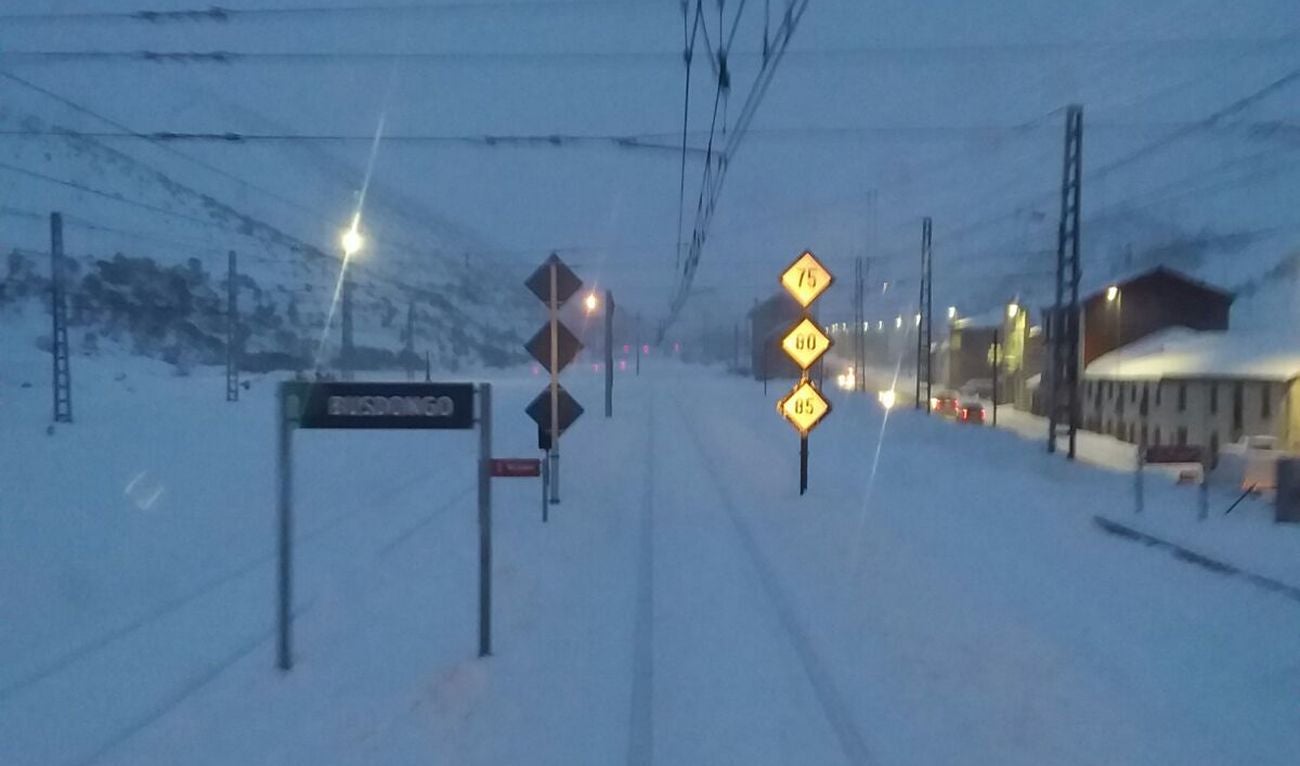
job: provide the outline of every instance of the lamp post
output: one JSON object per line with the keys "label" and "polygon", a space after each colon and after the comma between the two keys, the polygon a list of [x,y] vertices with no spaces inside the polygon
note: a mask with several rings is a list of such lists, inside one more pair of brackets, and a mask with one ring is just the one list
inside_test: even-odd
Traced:
{"label": "lamp post", "polygon": [[350,226],[341,234],[340,243],[344,255],[341,278],[341,340],[340,363],[343,379],[351,380],[354,358],[353,323],[352,305],[353,285],[350,266],[353,258],[364,246],[364,238],[359,230],[359,213],[353,219]]}

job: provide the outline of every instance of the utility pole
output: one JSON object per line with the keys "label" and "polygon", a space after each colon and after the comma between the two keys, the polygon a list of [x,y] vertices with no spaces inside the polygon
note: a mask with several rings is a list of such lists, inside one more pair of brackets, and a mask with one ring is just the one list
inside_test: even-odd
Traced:
{"label": "utility pole", "polygon": [[408,380],[412,380],[414,375],[413,361],[414,357],[414,334],[415,316],[414,301],[408,302],[408,309],[405,335],[406,339],[403,356]]}
{"label": "utility pole", "polygon": [[932,378],[930,353],[932,337],[931,327],[932,247],[932,219],[926,216],[923,220],[922,235],[920,292],[918,304],[916,388],[916,409],[921,409],[921,393],[923,376],[925,384],[925,409],[928,414],[931,410]]}
{"label": "utility pole", "polygon": [[340,364],[343,380],[352,380],[354,358],[353,323],[353,283],[350,264],[345,263],[344,267],[341,294],[342,305],[341,310],[341,355]]}
{"label": "utility pole", "polygon": [[605,418],[612,418],[612,395],[614,378],[613,369],[614,351],[613,330],[615,306],[612,291],[607,289],[605,293],[605,310],[604,315],[605,337]]}
{"label": "utility pole", "polygon": [[226,321],[227,326],[226,351],[226,402],[237,402],[239,398],[239,353],[237,348],[238,338],[238,309],[237,305],[238,285],[237,256],[232,249],[228,254],[227,299]]}
{"label": "utility pole", "polygon": [[51,289],[53,384],[53,422],[58,423],[72,423],[72,412],[70,382],[70,353],[67,328],[67,311],[64,290],[64,258],[61,213],[55,212],[50,215],[51,237]]}
{"label": "utility pole", "polygon": [[1072,105],[1067,108],[1057,258],[1055,302],[1049,324],[1048,405],[1049,430],[1047,452],[1055,452],[1059,426],[1065,421],[1069,438],[1068,457],[1074,460],[1080,407],[1078,386],[1079,358],[1079,318],[1078,292],[1081,273],[1080,262],[1083,107]]}
{"label": "utility pole", "polygon": [[996,428],[997,424],[999,393],[1000,353],[1000,329],[994,329],[992,352],[992,397],[993,401],[992,406],[992,425]]}

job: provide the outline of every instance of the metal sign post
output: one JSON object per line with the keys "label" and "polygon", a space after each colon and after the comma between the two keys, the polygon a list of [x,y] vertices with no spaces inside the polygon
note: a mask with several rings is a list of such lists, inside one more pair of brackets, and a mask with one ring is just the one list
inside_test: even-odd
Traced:
{"label": "metal sign post", "polygon": [[551,503],[559,503],[559,478],[560,452],[559,437],[555,425],[558,421],[558,398],[559,352],[558,283],[558,258],[548,264],[549,289],[548,298],[550,333],[549,369],[550,373],[550,443],[549,456],[551,460]]}
{"label": "metal sign post", "polygon": [[778,412],[798,430],[800,437],[800,495],[806,494],[808,485],[808,434],[829,413],[831,406],[809,377],[809,369],[820,360],[832,345],[832,341],[813,320],[808,308],[830,285],[833,278],[811,252],[806,251],[781,274],[780,282],[804,310],[804,315],[787,333],[781,343],[782,350],[801,368],[800,380],[788,395],[777,401]]}
{"label": "metal sign post", "polygon": [[478,384],[479,414],[478,422],[479,432],[478,519],[479,531],[479,658],[491,655],[491,583],[492,541],[491,486],[492,468],[491,385],[487,383]]}
{"label": "metal sign post", "polygon": [[480,595],[479,656],[490,655],[491,523],[491,384],[447,383],[311,383],[287,380],[279,386],[278,439],[278,503],[277,666],[285,672],[292,668],[293,486],[293,432],[297,429],[399,429],[466,430],[475,426],[474,399],[479,399],[480,453],[479,457]]}
{"label": "metal sign post", "polygon": [[615,306],[611,290],[605,290],[605,313],[604,317],[605,351],[604,359],[605,365],[605,418],[612,418],[613,402],[612,394],[614,378],[613,373],[613,326]]}
{"label": "metal sign post", "polygon": [[279,480],[278,507],[278,599],[277,622],[278,626],[277,665],[284,672],[292,667],[291,649],[292,557],[292,482],[293,474],[292,451],[292,434],[301,411],[301,399],[282,386],[280,391],[279,402],[278,474]]}
{"label": "metal sign post", "polygon": [[[529,407],[529,414],[546,432],[547,439],[545,443],[549,465],[550,503],[559,503],[559,437],[568,425],[560,425],[564,419],[562,397],[567,395],[558,382],[559,372],[571,362],[583,345],[559,320],[558,312],[567,300],[581,288],[583,282],[554,253],[524,282],[530,291],[548,307],[548,325],[524,346],[550,373],[549,402],[545,416]],[[577,406],[577,413],[581,415],[582,409]]]}

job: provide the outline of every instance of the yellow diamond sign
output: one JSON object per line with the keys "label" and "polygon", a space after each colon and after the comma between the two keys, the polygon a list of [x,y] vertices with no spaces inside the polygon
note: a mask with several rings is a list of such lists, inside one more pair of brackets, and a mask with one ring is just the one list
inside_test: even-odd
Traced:
{"label": "yellow diamond sign", "polygon": [[831,410],[830,404],[810,381],[803,380],[788,394],[778,402],[778,410],[784,418],[792,424],[805,437]]}
{"label": "yellow diamond sign", "polygon": [[832,279],[831,275],[820,263],[811,252],[805,251],[782,274],[781,283],[789,293],[805,309],[830,286]]}
{"label": "yellow diamond sign", "polygon": [[832,342],[819,326],[807,318],[803,318],[798,324],[786,334],[781,344],[784,351],[800,368],[805,370],[812,366],[830,347]]}

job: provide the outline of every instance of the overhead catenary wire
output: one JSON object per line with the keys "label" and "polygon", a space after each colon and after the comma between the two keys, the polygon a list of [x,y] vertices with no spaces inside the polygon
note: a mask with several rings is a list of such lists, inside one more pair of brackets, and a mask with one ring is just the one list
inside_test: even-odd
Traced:
{"label": "overhead catenary wire", "polygon": [[[781,23],[775,32],[774,49],[768,48],[736,120],[728,129],[724,124],[724,143],[715,160],[712,147],[716,124],[710,132],[709,150],[706,156],[694,223],[686,260],[678,270],[678,279],[666,321],[661,326],[659,339],[677,318],[692,293],[693,282],[727,172],[746,133],[757,107],[761,103],[797,27],[809,4],[809,0],[788,0]],[[720,47],[718,57],[720,63],[716,86],[714,108],[715,116],[724,91],[729,92],[731,87],[730,74],[721,64],[726,62],[727,51]],[[722,45],[720,26],[719,41]]]}
{"label": "overhead catenary wire", "polygon": [[206,7],[187,9],[111,11],[20,12],[0,14],[0,22],[63,23],[129,22],[155,25],[173,23],[228,23],[276,17],[288,18],[309,16],[437,14],[510,11],[537,13],[550,13],[558,10],[624,12],[649,10],[644,6],[631,3],[612,3],[605,0],[549,0],[542,2],[527,0],[452,0],[447,2],[397,3],[379,3],[367,5],[307,6],[289,6],[271,5],[230,8],[213,5]]}
{"label": "overhead catenary wire", "polygon": [[[1005,138],[1057,129],[1037,121],[1008,125],[986,124],[941,124],[830,126],[784,126],[750,130],[748,135],[756,139],[836,140],[879,139],[926,141],[956,138]],[[373,136],[357,133],[295,133],[249,132],[233,130],[76,131],[60,128],[0,129],[0,136],[12,138],[35,137],[93,138],[99,140],[136,139],[159,143],[214,143],[235,144],[308,142],[321,143],[371,142]],[[385,143],[408,144],[479,144],[487,146],[523,146],[554,147],[612,144],[622,148],[678,152],[682,147],[667,143],[680,137],[667,132],[580,134],[574,133],[490,134],[443,134],[399,133],[385,136]],[[1299,115],[1294,118],[1240,122],[1221,122],[1206,126],[1203,121],[1103,122],[1090,124],[1090,130],[1136,133],[1158,130],[1194,129],[1247,139],[1290,138],[1290,132],[1300,132]],[[702,130],[691,133],[688,128],[684,152],[704,155],[708,147],[692,145],[690,140],[705,141],[710,135]]]}
{"label": "overhead catenary wire", "polygon": [[[1237,114],[1264,99],[1300,82],[1300,68],[1283,75],[1218,109],[1203,118],[1183,125],[1170,134],[1155,140],[1118,158],[1086,170],[1083,175],[1084,180],[1094,180],[1108,175],[1162,151],[1170,146],[1199,132],[1216,126],[1225,118]],[[981,229],[1015,215],[1015,211],[973,219],[945,232],[945,238],[955,238]],[[1024,198],[1014,203],[1016,211],[1031,205],[1050,195],[1046,192],[1031,198]]]}
{"label": "overhead catenary wire", "polygon": [[[679,52],[667,50],[598,49],[578,50],[570,47],[527,51],[470,49],[425,51],[401,50],[224,49],[194,50],[75,48],[8,48],[0,52],[0,60],[31,63],[86,60],[127,63],[232,65],[265,62],[343,63],[396,62],[444,64],[462,61],[472,63],[496,62],[521,64],[550,63],[585,65],[595,62],[607,64],[674,64],[679,58]],[[1289,55],[1300,36],[1293,34],[1252,38],[1126,39],[1120,40],[963,43],[883,44],[789,49],[786,55],[790,60],[809,61],[841,59],[888,58],[897,63],[910,59],[918,65],[932,66],[942,63],[967,67],[979,60],[1014,60],[1088,48],[1102,49],[1109,56],[1200,56],[1213,49],[1244,49],[1243,57]],[[731,59],[768,58],[771,47],[733,49],[729,42],[739,30],[733,25],[722,48],[716,48],[705,23],[700,30],[715,78],[718,74],[718,53],[723,49]]]}

